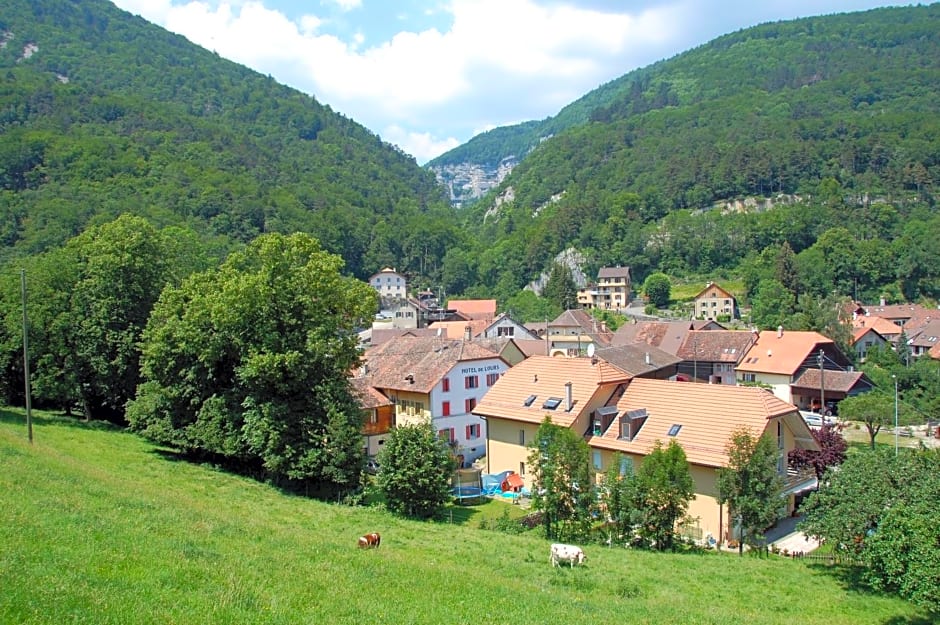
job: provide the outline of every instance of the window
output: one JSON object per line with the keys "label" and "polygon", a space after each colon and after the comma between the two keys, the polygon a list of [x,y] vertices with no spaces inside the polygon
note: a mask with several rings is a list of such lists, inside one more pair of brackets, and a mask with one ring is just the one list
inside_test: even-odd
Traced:
{"label": "window", "polygon": [[445,392],[449,392],[450,390],[450,385],[449,378],[445,376],[442,380],[442,391]]}
{"label": "window", "polygon": [[677,436],[683,425],[679,424],[673,424],[670,428],[668,432],[668,436],[673,437]]}
{"label": "window", "polygon": [[562,400],[561,398],[553,397],[549,397],[551,398],[546,399],[542,406],[543,409],[551,410],[555,410],[559,406]]}
{"label": "window", "polygon": [[744,373],[742,378],[744,382],[755,382],[755,374],[751,373]]}
{"label": "window", "polygon": [[497,328],[497,336],[501,337],[504,336],[510,337],[514,336],[514,326],[503,326]]}
{"label": "window", "polygon": [[471,376],[465,376],[465,389],[479,388],[479,381],[478,376],[475,375]]}
{"label": "window", "polygon": [[497,373],[486,374],[486,382],[487,386],[493,386],[499,378],[501,376]]}
{"label": "window", "polygon": [[370,413],[370,423],[372,424],[376,424],[377,422],[377,412],[373,409]]}
{"label": "window", "polygon": [[519,466],[519,475],[524,477],[525,473],[525,463],[520,461]]}
{"label": "window", "polygon": [[471,440],[477,439],[481,437],[481,424],[473,424],[466,426],[466,439]]}
{"label": "window", "polygon": [[531,406],[537,396],[533,394],[533,395],[528,396],[526,400],[524,402],[524,406]]}
{"label": "window", "polygon": [[451,413],[450,408],[450,403],[449,401],[446,401],[442,402],[442,416],[450,416]]}
{"label": "window", "polygon": [[620,460],[619,473],[621,477],[626,476],[628,472],[633,473],[633,459],[629,457],[623,456]]}
{"label": "window", "polygon": [[453,442],[455,440],[454,435],[454,428],[446,428],[444,429],[438,430],[438,437],[442,440],[449,442]]}
{"label": "window", "polygon": [[525,430],[519,430],[519,436],[518,438],[520,447],[521,446],[525,446]]}
{"label": "window", "polygon": [[477,400],[474,398],[469,398],[465,400],[465,413],[469,413],[475,408]]}
{"label": "window", "polygon": [[783,450],[785,445],[785,442],[782,422],[778,420],[777,423],[777,439],[778,449]]}
{"label": "window", "polygon": [[593,466],[595,470],[601,470],[602,466],[601,452],[598,450],[593,450],[592,455]]}

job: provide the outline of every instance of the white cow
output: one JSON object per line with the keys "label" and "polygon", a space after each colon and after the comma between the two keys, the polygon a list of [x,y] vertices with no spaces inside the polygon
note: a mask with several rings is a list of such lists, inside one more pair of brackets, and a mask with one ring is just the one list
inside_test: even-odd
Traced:
{"label": "white cow", "polygon": [[572,568],[576,565],[580,565],[585,562],[586,556],[581,548],[573,545],[555,543],[551,545],[550,556],[550,561],[553,567],[558,566],[559,563],[569,563]]}

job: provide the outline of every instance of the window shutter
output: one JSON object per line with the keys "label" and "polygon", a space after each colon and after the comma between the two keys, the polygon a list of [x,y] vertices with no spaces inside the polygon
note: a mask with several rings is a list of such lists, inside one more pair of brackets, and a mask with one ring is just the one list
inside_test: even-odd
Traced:
{"label": "window shutter", "polygon": [[471,429],[472,429],[470,425],[467,425],[466,428],[466,433],[465,438],[469,440],[471,439]]}

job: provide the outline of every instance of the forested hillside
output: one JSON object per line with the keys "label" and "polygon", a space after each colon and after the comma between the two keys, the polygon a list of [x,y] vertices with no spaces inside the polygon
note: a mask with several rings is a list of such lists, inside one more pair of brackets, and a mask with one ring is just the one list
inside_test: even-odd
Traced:
{"label": "forested hillside", "polygon": [[0,15],[0,257],[9,260],[60,245],[90,224],[106,222],[127,211],[161,224],[187,225],[208,237],[220,236],[223,246],[249,241],[261,233],[303,231],[316,235],[328,250],[343,254],[349,272],[363,278],[383,264],[420,266],[424,257],[440,257],[458,237],[452,216],[434,179],[410,158],[360,125],[307,96],[205,50],[117,8],[105,0],[9,0]]}
{"label": "forested hillside", "polygon": [[774,259],[786,245],[796,257],[796,276],[788,288],[794,299],[804,293],[911,299],[940,296],[940,251],[937,247],[936,181],[940,180],[940,3],[928,6],[886,9],[768,24],[727,35],[696,49],[629,74],[601,89],[605,97],[586,96],[585,101],[607,103],[592,110],[589,119],[542,141],[495,191],[468,210],[467,223],[484,223],[481,254],[461,260],[477,269],[477,280],[513,292],[551,264],[551,259],[562,250],[574,246],[587,254],[592,266],[629,264],[640,281],[654,269],[675,276],[746,270],[751,295],[762,278],[773,278]]}

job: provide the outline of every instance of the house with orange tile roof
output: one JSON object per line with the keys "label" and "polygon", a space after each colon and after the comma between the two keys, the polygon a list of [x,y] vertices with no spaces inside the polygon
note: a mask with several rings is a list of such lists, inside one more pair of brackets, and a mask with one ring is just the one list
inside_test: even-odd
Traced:
{"label": "house with orange tile roof", "polygon": [[362,382],[386,397],[393,403],[395,425],[430,420],[441,437],[449,441],[465,465],[485,454],[486,423],[471,412],[484,395],[509,368],[509,364],[493,351],[470,341],[448,339],[444,337],[422,337],[400,336],[364,352],[358,377]]}
{"label": "house with orange tile roof", "polygon": [[658,441],[665,445],[674,439],[682,446],[688,460],[694,482],[695,497],[688,508],[692,521],[682,528],[690,538],[701,539],[710,534],[721,541],[731,538],[728,509],[718,504],[717,469],[728,465],[727,446],[733,431],[743,427],[758,435],[769,435],[776,443],[778,451],[778,471],[784,483],[781,516],[788,516],[795,508],[796,496],[816,487],[815,474],[789,469],[787,460],[789,452],[796,448],[818,449],[818,445],[796,407],[779,399],[763,388],[719,385],[698,385],[679,382],[635,378],[629,381],[623,394],[616,404],[616,413],[598,433],[589,432],[586,439],[592,450],[592,461],[596,471],[620,470],[614,459],[617,453],[636,470]]}
{"label": "house with orange tile roof", "polygon": [[[854,327],[851,342],[859,362],[864,362],[869,351],[876,348],[884,348],[892,344],[873,327],[866,327],[863,325],[859,327]],[[886,323],[890,324],[890,322],[883,320]]]}
{"label": "house with orange tile roof", "polygon": [[857,315],[852,318],[853,335],[860,330],[873,329],[885,340],[889,342],[892,346],[896,345],[902,331],[901,326],[888,319],[882,317],[866,315]]}
{"label": "house with orange tile roof", "polygon": [[533,356],[516,365],[504,374],[477,404],[474,413],[487,420],[486,473],[496,473],[507,470],[517,471],[530,485],[526,463],[527,447],[534,439],[539,426],[546,415],[550,415],[555,424],[584,432],[591,425],[596,411],[615,403],[630,375],[607,362],[596,358],[557,358],[549,356]]}
{"label": "house with orange tile roof", "polygon": [[436,321],[428,325],[428,328],[434,331],[440,330],[444,337],[452,339],[460,339],[469,340],[481,335],[490,322],[482,319],[477,320],[455,321]]}
{"label": "house with orange tile roof", "polygon": [[887,305],[883,299],[879,305],[865,306],[865,314],[868,316],[875,316],[885,318],[899,326],[904,326],[911,319],[917,316],[927,309],[923,306],[918,304],[899,304]]}
{"label": "house with orange tile roof", "polygon": [[481,320],[492,321],[496,316],[496,309],[497,307],[495,299],[480,299],[478,300],[449,300],[447,303],[447,309],[456,311],[457,313],[470,320]]}
{"label": "house with orange tile roof", "polygon": [[508,371],[478,404],[475,413],[488,420],[487,473],[511,470],[522,476],[527,487],[533,487],[532,469],[527,462],[539,426],[547,415],[555,425],[570,428],[583,437],[590,447],[594,468],[599,474],[614,468],[614,453],[637,469],[658,440],[666,444],[673,437],[683,446],[691,466],[696,496],[689,509],[696,522],[687,531],[699,539],[710,533],[717,538],[727,534],[728,510],[717,504],[717,469],[728,464],[726,446],[734,429],[747,426],[755,433],[773,436],[780,452],[778,468],[787,483],[785,513],[793,510],[795,494],[816,485],[814,475],[787,471],[787,453],[795,447],[818,448],[798,409],[761,388],[690,384],[663,380],[637,378],[599,358],[570,358],[532,357]]}
{"label": "house with orange tile roof", "polygon": [[[737,365],[736,376],[738,384],[754,383],[769,387],[777,397],[804,410],[811,410],[814,403],[818,405],[825,396],[824,386],[812,390],[803,385],[798,388],[792,387],[805,370],[822,367],[827,370],[846,371],[852,366],[850,361],[836,345],[834,341],[816,332],[783,330],[779,328],[775,331],[761,331],[756,340]],[[830,398],[825,397],[827,405]]]}
{"label": "house with orange tile roof", "polygon": [[613,334],[607,327],[606,323],[597,319],[582,309],[569,309],[547,324],[546,337],[549,343],[549,353],[553,356],[577,356],[586,354],[590,345],[594,345],[594,349],[610,346]]}
{"label": "house with orange tile roof", "polygon": [[738,318],[738,309],[736,299],[730,292],[713,282],[709,282],[693,299],[694,311],[694,316],[700,319],[709,320],[716,320],[720,317],[729,320]]}

